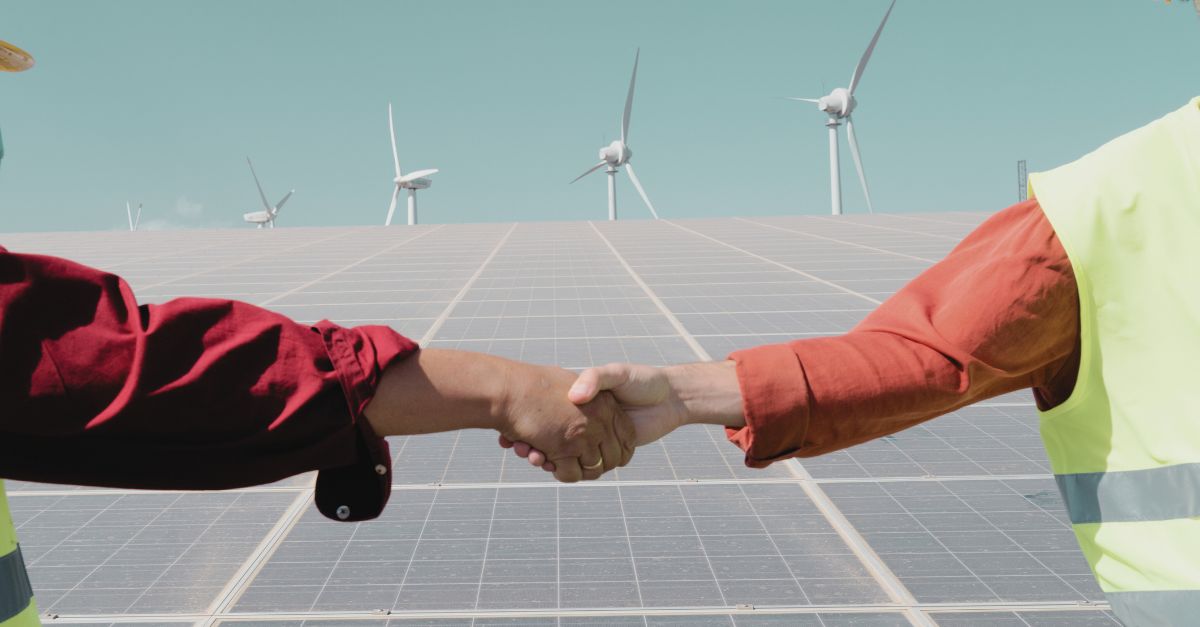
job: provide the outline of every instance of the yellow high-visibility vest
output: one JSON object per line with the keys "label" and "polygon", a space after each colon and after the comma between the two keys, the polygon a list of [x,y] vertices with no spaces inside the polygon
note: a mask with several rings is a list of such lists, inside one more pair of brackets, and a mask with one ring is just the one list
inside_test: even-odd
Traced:
{"label": "yellow high-visibility vest", "polygon": [[9,511],[4,486],[4,482],[0,479],[0,627],[38,627],[40,623],[32,589],[17,540],[15,527]]}
{"label": "yellow high-visibility vest", "polygon": [[1040,415],[1041,433],[1078,542],[1116,615],[1129,626],[1200,624],[1200,259],[1200,98],[1183,108],[1111,142],[1074,163],[1030,177],[1030,186],[1070,258],[1079,288],[1081,360],[1074,392],[1063,404]]}

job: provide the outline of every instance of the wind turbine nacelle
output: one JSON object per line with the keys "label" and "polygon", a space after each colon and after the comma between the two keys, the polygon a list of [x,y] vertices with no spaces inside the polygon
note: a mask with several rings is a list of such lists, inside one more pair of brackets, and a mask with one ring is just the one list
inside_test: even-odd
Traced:
{"label": "wind turbine nacelle", "polygon": [[251,223],[262,224],[270,221],[273,217],[271,213],[266,211],[259,211],[257,212],[245,213],[243,217],[245,221]]}
{"label": "wind turbine nacelle", "polygon": [[849,90],[844,88],[836,88],[829,94],[819,99],[818,104],[818,108],[822,111],[832,116],[842,118],[850,115],[856,106],[856,100]]}
{"label": "wind turbine nacelle", "polygon": [[619,140],[614,140],[611,144],[600,149],[599,154],[600,159],[612,166],[619,166],[629,161],[632,155],[632,151]]}
{"label": "wind turbine nacelle", "polygon": [[428,178],[417,178],[406,181],[397,181],[397,183],[401,188],[410,189],[428,189],[432,184],[432,180]]}

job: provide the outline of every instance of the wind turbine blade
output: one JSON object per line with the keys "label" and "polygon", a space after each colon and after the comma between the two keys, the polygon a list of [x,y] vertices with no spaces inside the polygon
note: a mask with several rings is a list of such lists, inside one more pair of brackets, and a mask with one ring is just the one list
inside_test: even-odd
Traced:
{"label": "wind turbine blade", "polygon": [[572,185],[574,183],[595,171],[605,166],[608,163],[605,161],[601,161],[601,162],[592,167],[571,181]]}
{"label": "wind turbine blade", "polygon": [[853,94],[861,78],[863,72],[872,54],[881,33],[895,4],[895,0],[893,0],[869,44],[869,45],[859,62],[854,72],[848,89],[851,94]]}
{"label": "wind turbine blade", "polygon": [[846,121],[847,134],[853,160],[861,183],[868,208],[869,213],[873,213],[873,208],[866,178],[862,162],[851,116],[847,116]]}
{"label": "wind turbine blade", "polygon": [[792,97],[785,97],[785,99],[796,101],[800,101],[812,103],[819,104],[819,100],[817,99],[806,98]]}
{"label": "wind turbine blade", "polygon": [[395,169],[395,177],[402,177],[398,156],[392,109],[392,105],[389,101],[388,109],[390,137]]}
{"label": "wind turbine blade", "polygon": [[644,190],[632,167],[631,163],[626,163],[624,166],[628,174],[631,181],[655,219],[660,219],[655,209]]}
{"label": "wind turbine blade", "polygon": [[398,196],[401,189],[399,185],[395,185],[385,223],[385,226],[390,226],[393,218],[397,203]]}
{"label": "wind turbine blade", "polygon": [[130,203],[127,201],[126,206],[127,204],[127,215],[130,232],[134,230],[134,226],[133,222],[132,211]]}
{"label": "wind turbine blade", "polygon": [[294,190],[290,190],[288,193],[277,202],[272,213],[277,214],[294,193]]}
{"label": "wind turbine blade", "polygon": [[427,177],[440,171],[437,169],[427,169],[415,171],[401,177],[400,182],[410,182],[419,178]]}
{"label": "wind turbine blade", "polygon": [[271,208],[264,193],[251,161],[249,157],[247,157],[247,161],[251,170],[264,208],[269,212]]}
{"label": "wind turbine blade", "polygon": [[142,210],[143,204],[139,203],[136,215],[134,219],[133,226],[133,230],[136,231],[140,223],[140,217]]}
{"label": "wind turbine blade", "polygon": [[622,144],[626,143],[636,80],[637,71],[640,54],[640,47],[635,54],[635,62],[630,82],[621,122],[622,126],[621,134]]}

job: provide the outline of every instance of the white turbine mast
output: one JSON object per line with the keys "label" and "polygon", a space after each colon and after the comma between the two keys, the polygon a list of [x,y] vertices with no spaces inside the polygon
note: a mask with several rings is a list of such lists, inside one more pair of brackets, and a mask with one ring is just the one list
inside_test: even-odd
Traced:
{"label": "white turbine mast", "polygon": [[621,121],[621,138],[601,148],[599,152],[600,162],[570,182],[573,183],[602,168],[606,168],[608,176],[608,198],[609,220],[617,220],[616,195],[616,174],[621,167],[625,168],[631,181],[654,218],[658,220],[658,215],[643,188],[631,164],[632,152],[627,143],[631,110],[634,94],[638,64],[640,53],[640,48],[635,55],[635,60]]}
{"label": "white turbine mast", "polygon": [[249,157],[247,157],[247,161],[253,176],[264,210],[255,212],[245,213],[243,217],[246,222],[256,224],[258,228],[274,228],[276,217],[283,206],[295,191],[290,189],[274,206],[269,203]]}
{"label": "white turbine mast", "polygon": [[873,212],[869,191],[854,129],[852,113],[857,104],[854,94],[861,81],[862,75],[895,3],[893,0],[855,69],[848,88],[836,88],[826,95],[818,99],[793,97],[788,99],[815,103],[818,109],[829,116],[825,124],[829,131],[829,144],[832,215],[842,215],[842,206],[840,176],[838,128],[843,120],[845,121],[850,149],[863,190],[869,212]]}
{"label": "white turbine mast", "polygon": [[127,215],[130,232],[136,231],[139,225],[143,205],[140,202],[137,206],[136,216],[132,209],[131,203],[127,201]]}
{"label": "white turbine mast", "polygon": [[392,109],[392,105],[389,101],[388,110],[389,127],[395,172],[393,193],[385,222],[385,227],[391,225],[396,207],[399,194],[402,189],[407,190],[408,224],[413,225],[417,224],[417,213],[416,190],[429,188],[433,182],[427,177],[438,172],[438,169],[426,169],[414,171],[406,175],[402,174],[398,154]]}

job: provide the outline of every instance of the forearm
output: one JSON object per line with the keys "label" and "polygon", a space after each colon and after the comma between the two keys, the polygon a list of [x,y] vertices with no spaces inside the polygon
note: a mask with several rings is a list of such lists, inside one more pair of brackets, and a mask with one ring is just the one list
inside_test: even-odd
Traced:
{"label": "forearm", "polygon": [[686,424],[707,424],[731,427],[741,427],[745,425],[742,395],[738,381],[735,362],[729,360],[718,362],[694,363],[667,367],[663,369],[672,389],[678,396],[684,408],[684,420]]}
{"label": "forearm", "polygon": [[381,435],[409,435],[434,433],[468,428],[501,429],[508,404],[510,383],[530,369],[528,365],[489,355],[455,350],[424,349],[411,357],[394,364],[385,371],[372,401],[368,404],[364,413],[377,433]]}

